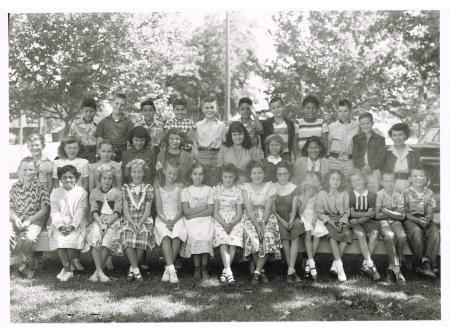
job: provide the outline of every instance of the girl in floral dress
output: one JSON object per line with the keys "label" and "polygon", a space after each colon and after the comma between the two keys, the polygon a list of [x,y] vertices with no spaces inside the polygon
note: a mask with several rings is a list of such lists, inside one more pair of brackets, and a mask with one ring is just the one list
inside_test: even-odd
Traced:
{"label": "girl in floral dress", "polygon": [[122,248],[131,264],[129,270],[127,278],[128,281],[143,281],[138,264],[142,258],[145,250],[150,250],[154,247],[153,228],[153,221],[150,216],[152,199],[153,199],[153,189],[151,185],[143,183],[144,173],[148,168],[142,159],[134,159],[128,163],[129,175],[131,178],[131,183],[123,185],[122,189],[123,197],[123,213],[124,219],[122,220],[121,241]]}
{"label": "girl in floral dress", "polygon": [[182,188],[178,185],[177,181],[180,170],[180,163],[175,160],[168,160],[163,169],[164,176],[162,185],[155,190],[156,207],[157,215],[155,221],[155,240],[157,245],[162,247],[163,254],[166,264],[162,279],[163,282],[178,283],[178,279],[175,268],[174,263],[179,253],[181,242],[185,242],[187,237],[186,230],[185,221],[182,215],[181,196]]}
{"label": "girl in floral dress", "polygon": [[188,258],[192,256],[194,263],[194,279],[205,279],[209,278],[207,267],[209,256],[213,256],[213,242],[214,228],[212,216],[214,208],[214,201],[211,187],[203,184],[204,178],[205,168],[201,163],[197,163],[192,166],[190,174],[192,185],[183,189],[181,196],[181,200],[184,214],[187,234],[186,242],[182,244],[181,256]]}
{"label": "girl in floral dress", "polygon": [[216,247],[220,246],[220,253],[224,268],[220,277],[220,282],[233,284],[235,282],[231,268],[232,263],[236,252],[236,247],[242,247],[243,238],[242,215],[242,210],[243,200],[241,190],[234,184],[239,178],[239,172],[233,164],[226,164],[222,166],[221,173],[222,184],[217,185],[214,189],[214,199],[215,203],[214,210],[214,231],[213,246]]}
{"label": "girl in floral dress", "polygon": [[278,222],[272,211],[272,205],[276,191],[276,187],[270,182],[264,182],[265,175],[262,161],[251,161],[248,166],[251,182],[242,184],[243,195],[245,207],[245,212],[243,221],[244,239],[244,257],[251,256],[250,271],[252,274],[252,285],[256,285],[262,283],[268,283],[268,279],[264,272],[263,268],[269,254],[275,255],[276,260],[281,258],[280,251],[281,243]]}
{"label": "girl in floral dress", "polygon": [[109,278],[104,273],[103,266],[107,258],[110,254],[118,255],[122,254],[120,242],[120,218],[122,211],[122,194],[120,189],[114,187],[116,180],[117,172],[112,166],[106,165],[97,167],[97,173],[100,185],[92,191],[89,198],[90,208],[94,221],[88,226],[86,242],[83,252],[88,252],[91,248],[96,270],[88,280],[95,282],[108,282]]}

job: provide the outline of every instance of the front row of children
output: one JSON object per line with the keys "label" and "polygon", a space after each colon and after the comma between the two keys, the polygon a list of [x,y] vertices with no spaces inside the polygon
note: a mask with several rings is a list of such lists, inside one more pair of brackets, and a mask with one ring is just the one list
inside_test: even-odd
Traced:
{"label": "front row of children", "polygon": [[[219,247],[224,268],[219,278],[222,283],[235,283],[231,266],[238,247],[243,248],[244,257],[249,260],[252,285],[269,282],[264,267],[270,254],[280,259],[282,246],[288,266],[287,283],[300,282],[295,266],[300,242],[303,234],[307,257],[305,277],[316,280],[318,274],[315,258],[320,239],[327,239],[334,259],[330,270],[341,282],[346,280],[342,257],[353,236],[357,238],[363,260],[361,271],[376,281],[381,277],[371,257],[380,233],[384,238],[390,262],[387,274],[389,280],[404,284],[405,280],[400,269],[403,249],[409,244],[418,264],[417,271],[435,278],[440,242],[439,230],[432,221],[435,203],[432,191],[426,187],[427,179],[423,169],[412,169],[410,176],[412,185],[401,194],[394,190],[395,174],[386,172],[382,175],[382,190],[375,194],[367,191],[365,175],[358,169],[350,174],[351,189],[347,188],[345,176],[339,170],[331,170],[323,179],[317,174],[309,172],[299,186],[291,183],[292,172],[289,163],[282,161],[276,165],[277,183],[265,182],[265,168],[262,161],[251,161],[248,167],[250,182],[237,186],[238,171],[231,163],[222,166],[221,183],[214,188],[204,185],[205,169],[199,162],[192,165],[189,175],[190,186],[183,188],[177,182],[180,167],[178,162],[169,160],[164,171],[164,182],[156,189],[142,181],[148,167],[142,159],[134,159],[127,164],[130,181],[119,189],[115,187],[116,171],[111,165],[100,165],[97,169],[99,184],[88,197],[86,191],[76,183],[80,175],[75,167],[68,165],[58,168],[57,175],[61,186],[54,189],[49,197],[46,189],[35,178],[35,167],[32,158],[25,158],[20,162],[19,173],[20,179],[12,188],[10,194],[10,213],[12,225],[12,243],[22,254],[24,260],[19,269],[26,275],[33,245],[42,226],[43,218],[50,208],[51,224],[49,230],[50,248],[57,251],[63,267],[57,278],[64,282],[73,277],[72,260],[78,251],[91,251],[96,270],[88,280],[104,282],[110,281],[103,270],[106,258],[110,255],[126,255],[130,263],[127,281],[143,281],[139,266],[145,251],[151,251],[156,245],[161,246],[166,264],[162,278],[164,282],[177,283],[178,279],[174,263],[178,255],[193,259],[195,279],[209,278],[207,265],[215,247]],[[154,222],[150,214],[154,195],[157,215]]]}

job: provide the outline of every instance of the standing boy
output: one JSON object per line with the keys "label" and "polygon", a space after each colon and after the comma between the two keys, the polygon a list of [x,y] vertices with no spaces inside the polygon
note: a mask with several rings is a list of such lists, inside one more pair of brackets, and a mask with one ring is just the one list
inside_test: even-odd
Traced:
{"label": "standing boy", "polygon": [[111,114],[100,121],[95,134],[97,137],[97,153],[99,149],[99,146],[104,139],[108,139],[113,143],[115,156],[114,161],[121,162],[122,152],[127,150],[127,140],[128,134],[134,126],[130,119],[124,116],[123,112],[125,108],[126,100],[126,96],[122,93],[116,93],[111,104],[113,110]]}
{"label": "standing boy", "polygon": [[75,136],[80,140],[85,150],[78,157],[86,159],[91,163],[96,163],[96,150],[97,142],[95,132],[96,134],[97,124],[93,121],[97,111],[97,104],[94,98],[88,98],[83,101],[81,106],[82,108],[82,117],[74,121],[71,126],[69,133],[70,136]]}
{"label": "standing boy", "polygon": [[361,132],[353,137],[353,141],[352,156],[355,167],[361,170],[365,173],[367,178],[369,191],[373,192],[377,192],[379,188],[381,173],[381,171],[384,167],[384,162],[386,150],[385,147],[385,138],[374,132],[372,128],[374,123],[372,114],[368,112],[365,112],[359,115],[359,124]]}
{"label": "standing boy", "polygon": [[160,122],[155,118],[156,110],[154,103],[150,98],[140,103],[141,112],[144,119],[137,123],[136,126],[141,126],[145,128],[150,136],[150,147],[153,147],[156,156],[159,153],[161,144],[163,138],[164,130],[164,123]]}
{"label": "standing boy", "polygon": [[283,141],[282,158],[290,162],[291,162],[292,156],[294,156],[294,146],[297,142],[296,130],[293,122],[283,116],[284,110],[284,103],[281,97],[274,96],[269,102],[269,106],[273,117],[266,119],[263,123],[263,133],[261,136],[261,143],[263,151],[267,152],[265,148],[265,139],[270,135],[275,134],[280,135]]}
{"label": "standing boy", "polygon": [[225,139],[226,129],[225,123],[216,118],[218,109],[217,108],[217,103],[215,98],[209,98],[203,102],[202,111],[205,117],[205,118],[194,125],[196,129],[194,134],[193,153],[195,159],[207,167],[207,175],[206,184],[212,186],[216,185],[217,175],[216,177],[217,165],[217,160],[218,152],[222,143]]}
{"label": "standing boy", "polygon": [[260,136],[263,132],[263,126],[257,115],[257,114],[253,106],[253,103],[251,99],[247,97],[244,97],[239,99],[238,105],[238,109],[240,114],[240,120],[248,131],[251,138],[254,146],[260,147]]}
{"label": "standing boy", "polygon": [[360,131],[358,122],[351,119],[351,102],[345,99],[340,101],[339,100],[337,114],[338,120],[329,125],[328,143],[329,165],[330,170],[337,169],[344,173],[347,177],[353,168],[352,152],[353,142],[353,137]]}
{"label": "standing boy", "polygon": [[313,136],[317,136],[323,140],[324,147],[324,151],[327,152],[328,134],[328,126],[324,119],[318,118],[318,114],[320,106],[319,100],[315,97],[310,95],[305,97],[302,103],[303,111],[303,118],[296,119],[295,122],[298,132],[297,153],[300,155],[304,145],[305,145],[307,139]]}
{"label": "standing boy", "polygon": [[182,99],[176,99],[173,104],[173,110],[175,117],[167,121],[165,125],[165,133],[171,129],[175,129],[181,131],[185,136],[185,143],[182,147],[182,149],[188,152],[191,152],[192,148],[193,139],[194,135],[195,125],[194,120],[186,118],[187,102]]}

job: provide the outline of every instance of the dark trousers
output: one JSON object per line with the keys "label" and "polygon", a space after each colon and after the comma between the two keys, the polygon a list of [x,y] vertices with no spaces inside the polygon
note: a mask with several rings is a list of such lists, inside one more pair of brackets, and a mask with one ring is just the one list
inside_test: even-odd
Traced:
{"label": "dark trousers", "polygon": [[436,224],[432,222],[426,227],[422,228],[417,224],[409,220],[405,220],[404,225],[408,237],[411,250],[417,261],[425,260],[429,260],[434,267],[436,264],[436,260],[439,253],[440,245],[440,233],[439,229]]}

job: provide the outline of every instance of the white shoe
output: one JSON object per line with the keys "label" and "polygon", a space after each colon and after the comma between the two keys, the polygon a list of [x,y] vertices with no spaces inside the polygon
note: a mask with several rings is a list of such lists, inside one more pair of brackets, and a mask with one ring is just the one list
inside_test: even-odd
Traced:
{"label": "white shoe", "polygon": [[167,268],[167,266],[166,266],[163,274],[161,280],[163,282],[169,282],[170,280],[169,272]]}
{"label": "white shoe", "polygon": [[170,271],[169,274],[169,279],[170,283],[174,284],[177,283],[178,283],[178,279],[176,271],[174,270],[175,271]]}
{"label": "white shoe", "polygon": [[57,276],[57,279],[60,280],[61,280],[62,277],[65,271],[63,267],[61,271]]}
{"label": "white shoe", "polygon": [[338,274],[336,266],[336,261],[333,261],[332,265],[330,269],[330,272],[335,276],[339,275]]}
{"label": "white shoe", "polygon": [[97,274],[98,276],[98,280],[103,283],[106,283],[110,281],[109,277],[108,277],[103,273],[99,273]]}
{"label": "white shoe", "polygon": [[73,272],[65,272],[61,278],[60,280],[63,282],[65,282],[74,277],[74,276]]}
{"label": "white shoe", "polygon": [[335,265],[337,272],[338,280],[341,282],[343,282],[347,280],[345,272],[344,272],[342,260],[338,260],[340,261],[335,261]]}
{"label": "white shoe", "polygon": [[99,280],[99,276],[98,278],[97,272],[94,272],[88,279],[88,280],[94,282],[98,282]]}

